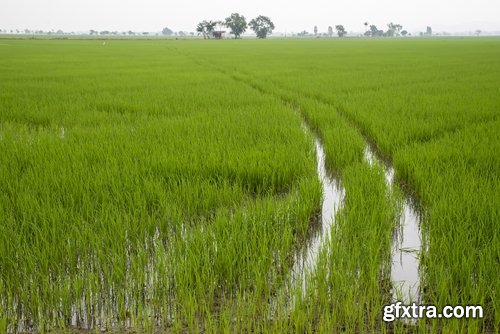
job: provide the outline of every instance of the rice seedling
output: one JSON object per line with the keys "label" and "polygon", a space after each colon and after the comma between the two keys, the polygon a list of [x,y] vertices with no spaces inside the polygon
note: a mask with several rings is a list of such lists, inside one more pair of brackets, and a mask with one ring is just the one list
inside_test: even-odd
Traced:
{"label": "rice seedling", "polygon": [[[1,214],[2,319],[7,319],[8,331],[45,330],[75,326],[83,328],[126,326],[148,330],[158,325],[193,330],[210,318],[218,326],[218,313],[242,293],[254,303],[269,294],[289,264],[293,248],[304,236],[309,222],[316,213],[321,193],[315,171],[314,150],[300,128],[300,117],[290,113],[278,102],[260,95],[208,70],[204,74],[196,65],[191,71],[197,75],[186,75],[186,62],[174,54],[165,56],[163,44],[157,51],[157,67],[138,74],[153,55],[131,62],[110,62],[110,67],[102,66],[101,49],[88,52],[96,60],[82,70],[84,59],[74,55],[75,50],[87,51],[88,42],[77,42],[68,49],[65,44],[50,50],[44,41],[30,46],[19,42],[19,48],[32,47],[31,67],[16,77],[5,75],[2,103]],[[69,52],[67,63],[52,63],[58,59],[52,52]],[[124,45],[116,51],[137,53]],[[18,59],[12,55],[8,60],[14,64]]]}
{"label": "rice seedling", "polygon": [[[236,47],[228,43],[218,47],[230,55],[217,63],[241,81],[249,83],[280,98],[302,106],[302,111],[319,134],[324,137],[328,163],[334,172],[342,174],[349,157],[343,155],[352,140],[348,133],[358,130],[374,145],[385,160],[394,161],[396,178],[403,188],[417,200],[423,210],[421,225],[425,252],[421,255],[423,302],[442,306],[447,305],[482,304],[486,312],[485,319],[468,320],[460,319],[442,321],[428,320],[419,321],[418,328],[439,331],[491,331],[499,329],[497,300],[498,280],[491,275],[499,269],[497,242],[499,231],[495,224],[498,219],[498,175],[500,166],[495,158],[494,148],[497,141],[499,100],[497,80],[500,68],[498,38],[458,39],[361,41],[357,40],[333,41],[279,41],[261,46],[250,42],[251,46],[244,53],[230,52]],[[338,137],[338,117],[348,122],[345,136]],[[395,331],[411,330],[404,325],[396,324]],[[353,162],[361,153],[360,149],[352,151]],[[239,65],[249,54],[254,61]],[[341,139],[332,146],[326,142],[333,138]],[[320,133],[331,130],[327,135]]]}
{"label": "rice seedling", "polygon": [[[497,38],[451,39],[343,40],[208,41],[154,41],[109,40],[105,46],[94,40],[8,40],[9,47],[0,49],[0,312],[0,332],[122,328],[136,331],[211,332],[438,332],[499,331],[499,248],[499,170],[498,157],[500,46]],[[364,161],[366,139],[394,169],[396,183],[419,203],[422,210],[421,302],[438,306],[476,304],[484,306],[484,319],[422,319],[410,324],[399,321],[387,325],[382,319],[382,307],[392,299],[391,246],[402,199],[400,191],[389,191],[382,166]],[[313,270],[305,276],[306,287],[287,290],[298,300],[290,309],[279,295],[288,284],[297,252],[306,244],[321,213],[321,183],[317,177],[314,135],[323,143],[327,172],[342,183],[346,193],[325,246],[320,250]],[[312,133],[304,134],[300,125],[305,120]]]}

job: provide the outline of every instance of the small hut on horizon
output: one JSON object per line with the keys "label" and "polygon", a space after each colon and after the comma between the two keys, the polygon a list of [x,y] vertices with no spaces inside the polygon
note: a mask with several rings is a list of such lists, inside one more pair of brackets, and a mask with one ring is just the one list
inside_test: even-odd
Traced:
{"label": "small hut on horizon", "polygon": [[222,39],[225,35],[226,31],[220,30],[216,30],[218,31],[213,31],[212,34],[214,39]]}

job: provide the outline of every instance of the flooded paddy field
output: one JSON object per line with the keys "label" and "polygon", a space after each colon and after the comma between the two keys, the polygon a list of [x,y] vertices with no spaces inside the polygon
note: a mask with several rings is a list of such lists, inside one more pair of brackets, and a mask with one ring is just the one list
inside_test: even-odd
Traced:
{"label": "flooded paddy field", "polygon": [[[8,40],[9,47],[0,50],[0,332],[128,331],[133,332],[399,332],[498,332],[500,328],[500,110],[500,38],[417,39],[352,39],[207,41],[203,40],[108,41],[82,40]],[[478,319],[430,319],[383,321],[383,307],[397,301],[430,305],[482,305],[485,315]]]}

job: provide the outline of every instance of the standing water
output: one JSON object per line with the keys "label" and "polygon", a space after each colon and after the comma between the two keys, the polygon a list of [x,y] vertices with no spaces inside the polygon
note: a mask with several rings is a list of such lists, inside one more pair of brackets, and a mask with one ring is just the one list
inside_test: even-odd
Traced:
{"label": "standing water", "polygon": [[319,140],[315,138],[315,142],[317,161],[317,172],[323,188],[322,209],[320,221],[320,227],[314,231],[312,235],[299,251],[295,254],[293,266],[291,270],[291,274],[288,280],[290,289],[286,292],[293,292],[300,284],[302,288],[302,295],[305,295],[307,280],[307,276],[315,271],[319,254],[324,246],[325,247],[330,239],[330,233],[335,221],[335,215],[342,206],[345,191],[337,180],[330,177],[326,170],[324,150]]}
{"label": "standing water", "polygon": [[[407,304],[414,302],[418,302],[420,298],[420,289],[418,268],[419,266],[418,257],[421,247],[421,243],[419,227],[420,215],[411,204],[411,200],[408,196],[404,195],[401,214],[399,218],[398,227],[395,232],[395,236],[391,253],[392,260],[391,275],[391,279],[394,287],[393,292],[393,299],[401,301]],[[387,186],[392,190],[394,186],[394,168],[383,163],[376,157],[370,146],[367,146],[364,153],[365,159],[371,166],[377,164],[383,168]]]}

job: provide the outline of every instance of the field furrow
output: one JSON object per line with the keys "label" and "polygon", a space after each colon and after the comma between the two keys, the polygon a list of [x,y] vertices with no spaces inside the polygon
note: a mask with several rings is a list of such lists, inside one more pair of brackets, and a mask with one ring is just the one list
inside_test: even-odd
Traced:
{"label": "field furrow", "polygon": [[[500,328],[500,245],[500,136],[500,44],[497,38],[452,38],[332,39],[321,38],[298,40],[107,40],[10,40],[0,53],[0,332],[128,331],[133,332],[382,332],[497,332]],[[412,297],[425,305],[482,305],[485,315],[478,319],[429,319],[387,322],[382,317],[383,308],[395,299],[412,300],[405,292],[413,284]],[[421,246],[408,241],[420,233]]]}

